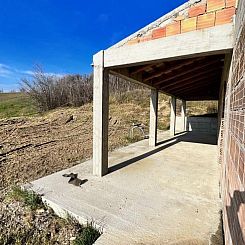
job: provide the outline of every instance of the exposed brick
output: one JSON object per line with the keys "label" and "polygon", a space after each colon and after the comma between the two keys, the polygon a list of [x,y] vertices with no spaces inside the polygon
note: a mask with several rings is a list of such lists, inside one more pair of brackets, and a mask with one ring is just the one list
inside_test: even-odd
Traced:
{"label": "exposed brick", "polygon": [[207,0],[207,12],[218,10],[224,8],[225,8],[225,0]]}
{"label": "exposed brick", "polygon": [[138,38],[134,38],[136,39],[129,40],[127,43],[127,45],[133,45],[139,43],[140,39]]}
{"label": "exposed brick", "polygon": [[152,35],[148,35],[146,36],[140,37],[140,42],[144,42],[152,40]]}
{"label": "exposed brick", "polygon": [[181,33],[189,32],[191,31],[195,31],[197,28],[197,17],[192,17],[194,18],[190,18],[182,21],[181,24]]}
{"label": "exposed brick", "polygon": [[180,34],[181,30],[181,22],[179,22],[181,21],[170,24],[166,26],[166,36],[170,36],[178,34]]}
{"label": "exposed brick", "polygon": [[198,30],[201,29],[212,27],[215,25],[215,13],[206,13],[208,14],[201,15],[196,18],[198,18],[197,21],[197,28]]}
{"label": "exposed brick", "polygon": [[216,14],[216,18],[215,25],[220,25],[232,22],[232,18],[235,14],[236,10],[235,7],[230,7],[232,8],[229,8],[217,11]]}
{"label": "exposed brick", "polygon": [[229,7],[236,7],[237,5],[237,0],[226,0],[226,5],[227,9]]}
{"label": "exposed brick", "polygon": [[179,15],[173,20],[176,21],[180,21],[185,19],[185,16],[183,15]]}
{"label": "exposed brick", "polygon": [[206,12],[206,8],[207,8],[206,4],[201,4],[203,5],[198,5],[190,8],[189,11],[189,15],[190,19],[192,17],[196,17],[196,16],[204,14]]}
{"label": "exposed brick", "polygon": [[152,35],[152,39],[163,38],[161,37],[166,37],[166,28],[164,27],[162,28],[158,28],[154,30],[153,29]]}

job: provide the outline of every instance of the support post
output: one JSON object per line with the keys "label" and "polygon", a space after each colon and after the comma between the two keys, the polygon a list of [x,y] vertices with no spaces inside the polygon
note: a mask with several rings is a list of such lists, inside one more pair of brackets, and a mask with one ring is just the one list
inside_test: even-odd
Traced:
{"label": "support post", "polygon": [[156,89],[152,89],[151,91],[150,106],[150,120],[149,137],[149,146],[156,146],[157,142],[157,130],[158,112],[158,92]]}
{"label": "support post", "polygon": [[108,126],[109,104],[109,73],[104,68],[104,51],[100,51],[100,52],[93,56],[94,73],[93,102],[93,174],[102,177],[108,173]]}
{"label": "support post", "polygon": [[181,113],[182,125],[183,129],[182,127],[183,130],[181,131],[185,132],[186,130],[186,101],[184,100],[182,100],[181,109]]}
{"label": "support post", "polygon": [[170,134],[171,136],[175,136],[176,120],[176,99],[173,95],[171,98],[171,108],[170,123]]}

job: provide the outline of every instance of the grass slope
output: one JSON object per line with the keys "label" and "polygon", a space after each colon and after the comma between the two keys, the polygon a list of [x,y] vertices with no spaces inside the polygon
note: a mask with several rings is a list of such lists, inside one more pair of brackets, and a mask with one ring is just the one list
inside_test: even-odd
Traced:
{"label": "grass slope", "polygon": [[24,116],[29,116],[33,115],[37,113],[37,111],[32,100],[26,94],[22,93],[0,93],[0,119],[3,118],[17,117]]}

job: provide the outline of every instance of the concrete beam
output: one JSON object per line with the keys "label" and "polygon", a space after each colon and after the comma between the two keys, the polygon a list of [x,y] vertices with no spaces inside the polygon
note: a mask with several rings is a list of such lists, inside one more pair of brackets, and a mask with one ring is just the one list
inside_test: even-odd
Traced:
{"label": "concrete beam", "polygon": [[234,46],[234,32],[233,23],[217,26],[210,28],[204,29],[163,38],[145,42],[134,45],[127,45],[119,48],[109,49],[105,51],[105,67],[121,67],[136,64],[146,64],[153,61],[164,60],[172,60],[197,57],[216,54],[221,54],[230,52]]}
{"label": "concrete beam", "polygon": [[170,134],[171,136],[175,136],[176,126],[176,98],[172,96],[171,99],[171,108],[170,123]]}
{"label": "concrete beam", "polygon": [[153,146],[155,147],[157,143],[157,131],[158,113],[158,92],[156,89],[152,89],[151,91],[150,106],[150,120],[149,137],[149,146]]}
{"label": "concrete beam", "polygon": [[108,125],[109,103],[109,73],[104,68],[104,51],[98,53],[93,57],[94,67],[94,78],[93,101],[93,174],[102,177],[108,173]]}
{"label": "concrete beam", "polygon": [[181,112],[182,126],[183,128],[182,129],[184,133],[186,130],[186,101],[184,100],[182,100],[181,108]]}

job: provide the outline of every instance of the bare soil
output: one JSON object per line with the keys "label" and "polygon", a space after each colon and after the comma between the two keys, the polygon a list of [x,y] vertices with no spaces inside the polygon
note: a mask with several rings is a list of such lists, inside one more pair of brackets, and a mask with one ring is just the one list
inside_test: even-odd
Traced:
{"label": "bare soil", "polygon": [[[60,109],[41,115],[34,117],[23,117],[0,120],[0,168],[1,172],[0,185],[0,192],[12,185],[26,183],[39,178],[70,167],[92,157],[92,105],[90,104],[78,108],[68,108]],[[128,132],[133,122],[139,122],[148,125],[149,109],[132,103],[120,104],[115,103],[110,106],[109,137],[109,149],[112,150],[120,146],[128,144]]]}

